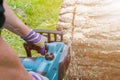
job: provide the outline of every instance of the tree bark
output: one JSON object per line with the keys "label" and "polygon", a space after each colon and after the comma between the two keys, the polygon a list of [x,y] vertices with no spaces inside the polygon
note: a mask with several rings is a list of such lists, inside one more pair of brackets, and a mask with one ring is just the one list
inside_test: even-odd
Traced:
{"label": "tree bark", "polygon": [[120,5],[120,0],[64,0],[62,5],[59,17],[59,21],[57,26],[57,30],[59,30],[63,31],[64,35],[64,41],[67,42],[71,41],[72,43],[72,51],[71,56],[72,56],[70,65],[68,70],[67,75],[70,78],[76,78],[88,80],[120,80],[120,76],[119,78],[120,72]]}

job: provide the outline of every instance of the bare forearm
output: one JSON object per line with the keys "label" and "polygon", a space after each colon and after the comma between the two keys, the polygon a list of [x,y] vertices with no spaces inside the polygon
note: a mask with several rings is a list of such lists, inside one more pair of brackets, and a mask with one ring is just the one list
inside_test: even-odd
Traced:
{"label": "bare forearm", "polygon": [[3,40],[1,36],[0,37],[0,72],[1,70],[0,75],[0,80],[33,80],[32,76],[30,75],[29,75],[20,62],[18,57],[17,56],[15,51]]}
{"label": "bare forearm", "polygon": [[17,17],[9,6],[4,2],[3,7],[4,5],[5,10],[5,14],[6,20],[4,26],[5,28],[20,36],[24,36],[28,34],[30,32],[30,28],[27,27],[29,26],[27,26],[18,18]]}

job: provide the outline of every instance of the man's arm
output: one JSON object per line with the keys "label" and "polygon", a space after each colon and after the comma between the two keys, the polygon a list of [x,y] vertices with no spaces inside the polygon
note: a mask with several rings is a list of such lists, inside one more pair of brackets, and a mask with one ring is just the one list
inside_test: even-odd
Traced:
{"label": "man's arm", "polygon": [[28,73],[27,72],[22,65],[19,60],[18,56],[17,56],[15,51],[3,40],[1,36],[0,37],[0,80],[34,80],[32,76]]}
{"label": "man's arm", "polygon": [[9,6],[4,2],[3,7],[4,5],[5,11],[5,15],[6,19],[5,22],[4,27],[14,33],[20,36],[27,42],[31,42],[37,46],[41,47],[42,49],[42,50],[41,54],[44,55],[44,50],[45,50],[44,46],[45,48],[45,43],[47,40],[47,38],[39,34],[32,30],[26,25],[17,17]]}
{"label": "man's arm", "polygon": [[3,5],[5,9],[5,14],[6,20],[4,24],[4,27],[7,29],[20,36],[24,36],[28,34],[31,30],[32,29],[28,28],[28,26],[23,23],[14,13],[10,7],[4,2]]}

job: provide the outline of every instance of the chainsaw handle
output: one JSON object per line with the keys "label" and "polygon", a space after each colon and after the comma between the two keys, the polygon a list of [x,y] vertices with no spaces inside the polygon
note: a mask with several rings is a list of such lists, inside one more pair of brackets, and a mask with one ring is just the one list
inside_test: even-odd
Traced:
{"label": "chainsaw handle", "polygon": [[23,44],[27,54],[27,57],[32,57],[31,52],[31,50],[35,50],[39,53],[41,53],[41,55],[45,55],[45,49],[44,52],[43,52],[42,48],[39,47],[33,44],[29,43],[25,43]]}
{"label": "chainsaw handle", "polygon": [[63,32],[62,31],[52,30],[41,30],[35,29],[34,31],[41,34],[41,35],[46,36],[48,40],[47,39],[48,43],[53,42],[62,42],[63,40]]}
{"label": "chainsaw handle", "polygon": [[[35,30],[34,31],[44,36],[46,36],[48,40],[47,39],[48,42],[46,43],[55,42],[62,42],[63,40],[63,33],[61,31],[51,30],[37,30],[39,29]],[[27,57],[32,57],[31,50],[36,50],[39,54],[41,52],[41,48],[37,46],[33,45],[35,44],[29,43],[23,43],[25,49],[27,54]],[[46,46],[45,49],[46,50],[47,50]],[[42,54],[45,54],[45,50],[44,53]]]}

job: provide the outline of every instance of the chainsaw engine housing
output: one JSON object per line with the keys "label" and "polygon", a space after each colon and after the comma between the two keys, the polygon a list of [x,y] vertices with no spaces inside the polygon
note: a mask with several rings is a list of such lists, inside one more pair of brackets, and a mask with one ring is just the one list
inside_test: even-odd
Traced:
{"label": "chainsaw engine housing", "polygon": [[25,58],[20,58],[21,61],[23,65],[27,71],[32,71],[37,72],[47,77],[48,78],[50,79],[48,80],[62,80],[65,75],[67,69],[70,62],[70,47],[66,45],[62,42],[51,42],[53,43],[49,43],[47,44],[48,50],[47,54],[51,54],[51,52],[54,56],[55,57],[51,60],[46,59],[45,56],[43,56],[36,58],[29,57]]}

